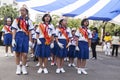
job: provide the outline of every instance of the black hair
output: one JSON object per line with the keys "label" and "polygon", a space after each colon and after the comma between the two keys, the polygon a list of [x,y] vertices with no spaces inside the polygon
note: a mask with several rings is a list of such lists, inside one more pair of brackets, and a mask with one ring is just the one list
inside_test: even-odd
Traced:
{"label": "black hair", "polygon": [[96,31],[96,33],[98,33],[98,29],[96,27],[92,29]]}
{"label": "black hair", "polygon": [[61,19],[59,22],[59,25],[62,25],[62,23],[64,20],[65,19]]}
{"label": "black hair", "polygon": [[10,18],[11,20],[11,24],[8,26],[11,26],[13,21],[13,18],[9,16],[10,17],[5,17],[4,20],[4,25],[7,25],[7,19]]}
{"label": "black hair", "polygon": [[[84,22],[89,20],[86,18],[81,21],[81,26],[84,26]],[[87,27],[89,24],[88,22],[88,24]]]}
{"label": "black hair", "polygon": [[114,35],[117,36],[118,32],[115,32]]}
{"label": "black hair", "polygon": [[52,20],[52,17],[49,15],[51,14],[46,14],[42,17],[42,21],[45,22],[45,17],[48,16],[50,17],[50,18],[49,25]]}

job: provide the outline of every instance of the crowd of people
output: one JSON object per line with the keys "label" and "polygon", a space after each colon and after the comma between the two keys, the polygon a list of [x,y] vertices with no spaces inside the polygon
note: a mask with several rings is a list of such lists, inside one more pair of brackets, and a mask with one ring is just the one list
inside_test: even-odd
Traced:
{"label": "crowd of people", "polygon": [[[6,21],[6,25],[4,26],[2,31],[4,32],[2,39],[6,48],[5,50],[6,52],[5,56],[8,56],[8,46],[12,47],[11,48],[12,57],[13,55],[13,51],[15,51],[15,55],[16,69],[16,74],[19,75],[22,73],[23,75],[28,74],[28,72],[26,68],[27,56],[27,55],[29,51],[29,46],[31,49],[33,54],[38,60],[38,64],[39,68],[37,72],[38,74],[42,73],[42,72],[46,74],[49,73],[48,66],[47,67],[49,57],[52,57],[51,65],[56,65],[57,67],[56,72],[57,74],[61,73],[65,73],[64,64],[64,58],[69,57],[69,62],[68,66],[76,66],[77,68],[77,73],[80,74],[88,74],[86,70],[85,69],[86,64],[86,60],[89,59],[89,52],[90,48],[92,48],[93,58],[97,59],[96,51],[96,47],[98,39],[98,32],[97,28],[94,28],[92,33],[88,27],[89,26],[89,22],[88,19],[83,19],[81,23],[81,25],[78,29],[74,28],[70,29],[67,25],[67,20],[65,19],[64,18],[59,21],[59,25],[56,27],[51,23],[52,19],[53,18],[49,15],[51,14],[46,14],[42,17],[42,21],[44,21],[38,25],[39,26],[34,27],[28,15],[29,13],[28,9],[24,7],[23,7],[21,8],[20,9],[20,17],[16,18],[13,22],[12,24],[12,18],[7,18]],[[118,47],[116,43],[116,40],[118,40],[118,45],[120,38],[116,36],[119,35],[116,33],[114,37],[113,35],[113,47],[112,56],[114,55],[114,51],[116,47],[116,57],[118,54]],[[105,54],[108,55],[110,54],[109,50],[109,44],[112,39],[108,39],[107,37],[104,38],[106,46]],[[74,58],[77,58],[77,65],[74,64]],[[108,33],[107,36],[109,35]]]}

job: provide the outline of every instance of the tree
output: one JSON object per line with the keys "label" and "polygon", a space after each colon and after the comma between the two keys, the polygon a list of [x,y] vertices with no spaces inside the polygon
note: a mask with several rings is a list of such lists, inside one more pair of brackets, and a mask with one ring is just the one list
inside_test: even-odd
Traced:
{"label": "tree", "polygon": [[[17,17],[18,15],[18,13],[17,8],[13,8],[12,5],[4,5],[6,6],[1,6],[0,9],[0,19],[3,19],[7,17],[12,17],[13,19]],[[1,24],[0,23],[0,25],[1,25]]]}

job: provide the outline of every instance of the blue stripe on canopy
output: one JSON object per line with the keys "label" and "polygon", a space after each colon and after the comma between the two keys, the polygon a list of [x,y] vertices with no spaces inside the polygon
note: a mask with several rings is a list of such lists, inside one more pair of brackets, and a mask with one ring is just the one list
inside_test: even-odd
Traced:
{"label": "blue stripe on canopy", "polygon": [[89,17],[88,19],[97,20],[101,20],[108,21],[112,19],[118,15],[120,13],[114,12],[113,13],[110,11],[114,11],[116,8],[120,7],[120,6],[117,5],[120,4],[120,1],[118,0],[111,0],[108,4],[94,15]]}
{"label": "blue stripe on canopy", "polygon": [[63,16],[68,16],[72,17],[82,14],[82,13],[90,8],[96,4],[99,0],[91,0],[84,5],[69,13],[63,14]]}
{"label": "blue stripe on canopy", "polygon": [[41,12],[50,12],[64,7],[77,1],[78,0],[57,0],[55,1],[50,4],[42,6],[35,7],[31,8]]}
{"label": "blue stripe on canopy", "polygon": [[15,0],[18,2],[23,2],[28,1],[30,0]]}

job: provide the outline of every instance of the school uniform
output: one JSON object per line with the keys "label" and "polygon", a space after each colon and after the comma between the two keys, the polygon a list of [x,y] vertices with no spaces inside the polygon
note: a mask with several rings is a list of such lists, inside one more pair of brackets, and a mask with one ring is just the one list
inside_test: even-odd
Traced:
{"label": "school uniform", "polygon": [[[79,38],[78,42],[78,46],[80,50],[77,55],[77,58],[80,59],[89,59],[89,48],[88,39],[93,37],[92,36],[92,35],[90,30],[88,29],[86,30],[82,27],[81,27],[76,31],[75,35]],[[81,28],[83,32],[87,32],[86,33],[84,36],[80,31]]]}
{"label": "school uniform", "polygon": [[[39,25],[36,31],[37,34],[39,34],[39,39],[41,42],[40,46],[39,44],[37,44],[35,52],[35,55],[38,57],[46,58],[50,57],[50,44],[46,44],[46,40],[43,32],[42,31],[40,27],[40,25]],[[45,29],[46,31],[45,35],[46,34],[50,37],[54,35],[55,34],[55,30],[53,25],[51,24],[47,25],[43,23],[41,23]]]}
{"label": "school uniform", "polygon": [[[21,52],[28,53],[29,43],[29,33],[28,35],[22,27],[26,28],[28,32],[31,31],[31,35],[33,33],[34,31],[33,32],[34,27],[31,20],[30,19],[26,19],[26,20],[21,17],[20,17],[16,19],[15,19],[12,25],[12,29],[15,29],[16,31],[15,40],[16,44],[13,48],[14,51],[21,53]],[[24,24],[27,24],[28,23],[28,27]],[[20,25],[17,24],[20,23]],[[21,26],[21,24],[22,24],[22,25]]]}
{"label": "school uniform", "polygon": [[64,48],[60,48],[57,44],[58,49],[56,53],[56,56],[62,58],[68,57],[67,56],[67,48],[66,48],[68,41],[68,39],[72,37],[71,32],[71,30],[68,26],[65,30],[66,35],[67,33],[68,38],[67,40],[64,34],[63,34],[59,28],[60,27],[56,28],[56,37],[57,37],[59,42],[63,44]]}
{"label": "school uniform", "polygon": [[75,51],[76,45],[76,36],[72,36],[71,39],[70,44],[71,44],[68,49],[68,57],[71,58],[75,58],[76,56],[76,49]]}
{"label": "school uniform", "polygon": [[3,39],[4,37],[4,43],[3,41],[4,45],[11,45],[12,41],[12,35],[11,26],[5,25],[2,30],[2,31],[4,34]]}

